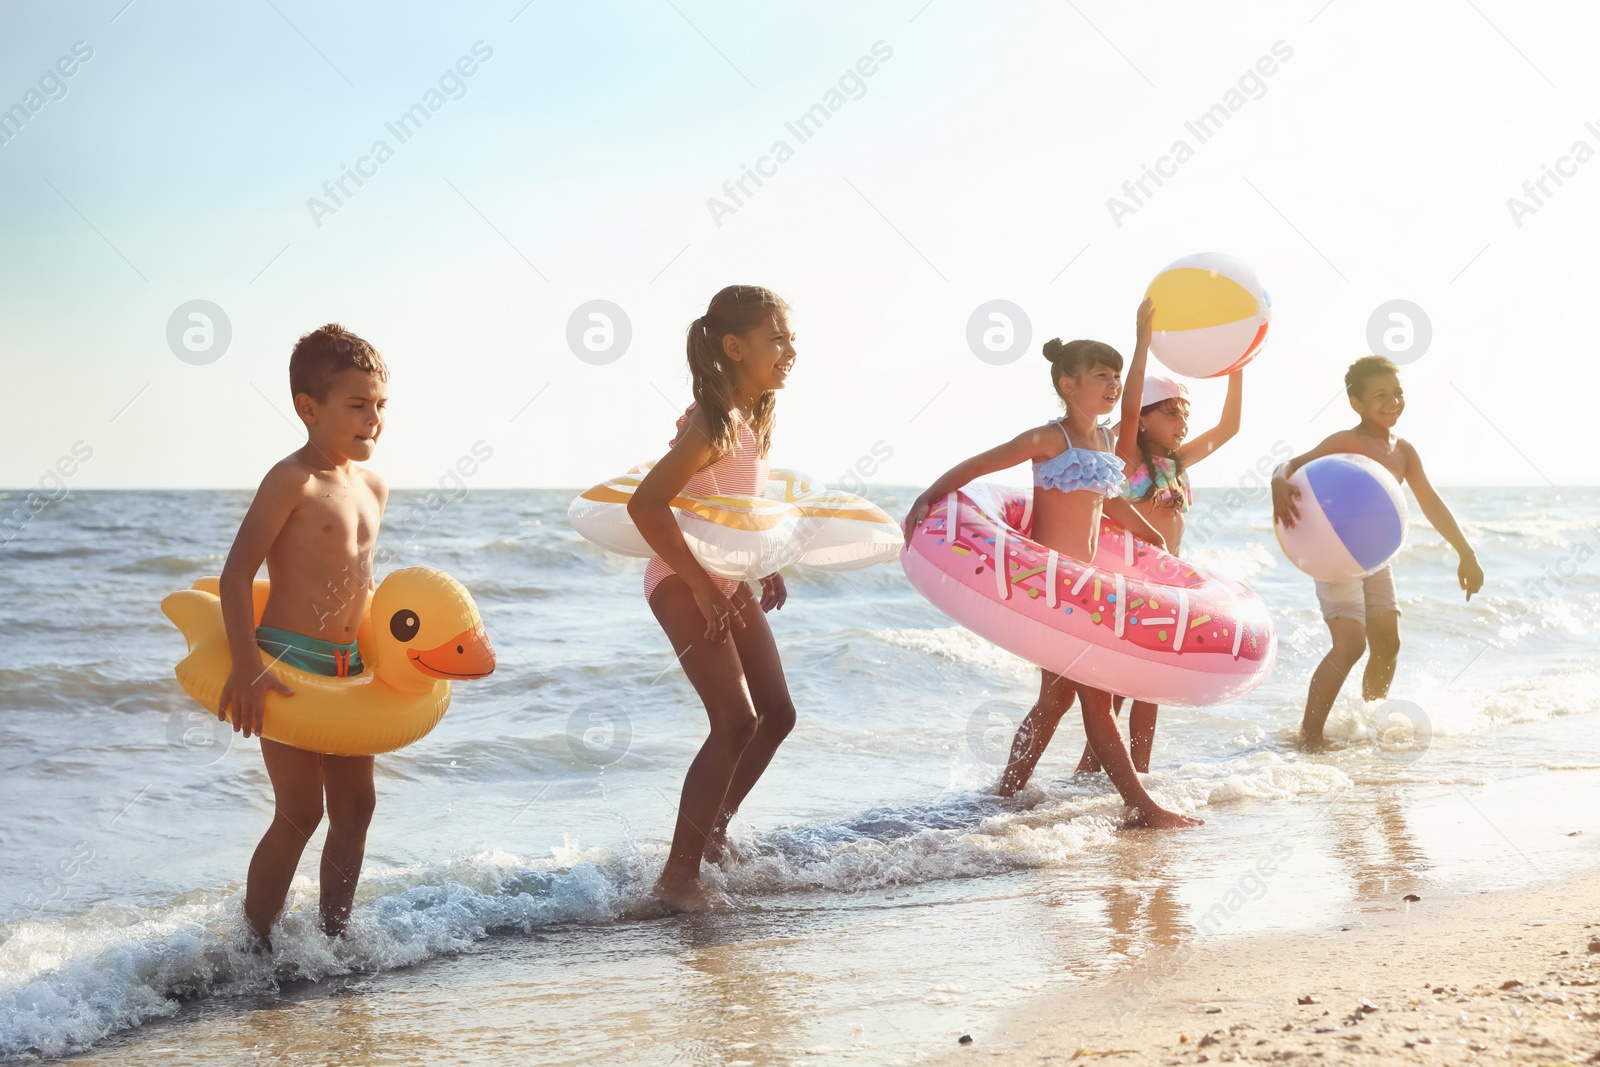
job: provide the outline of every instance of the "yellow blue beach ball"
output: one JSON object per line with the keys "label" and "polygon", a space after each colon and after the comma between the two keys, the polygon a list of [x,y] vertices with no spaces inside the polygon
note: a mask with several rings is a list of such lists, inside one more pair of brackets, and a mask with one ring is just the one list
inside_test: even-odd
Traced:
{"label": "yellow blue beach ball", "polygon": [[1300,517],[1292,527],[1275,524],[1279,544],[1292,563],[1311,577],[1325,581],[1339,581],[1366,577],[1392,560],[1404,543],[1409,516],[1405,498],[1397,481],[1385,467],[1365,455],[1340,453],[1316,458],[1297,470],[1289,481],[1302,491],[1297,506]]}
{"label": "yellow blue beach ball", "polygon": [[1151,352],[1167,367],[1179,375],[1196,378],[1224,376],[1244,366],[1260,352],[1271,320],[1271,301],[1251,267],[1239,258],[1221,253],[1201,253],[1178,260],[1159,272],[1145,293],[1155,304]]}

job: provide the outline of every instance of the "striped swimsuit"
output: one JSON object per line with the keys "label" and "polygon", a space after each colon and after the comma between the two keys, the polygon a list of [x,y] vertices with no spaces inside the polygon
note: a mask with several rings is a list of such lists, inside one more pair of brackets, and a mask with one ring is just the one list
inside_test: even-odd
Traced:
{"label": "striped swimsuit", "polygon": [[[759,454],[759,443],[753,430],[738,411],[734,410],[730,414],[737,432],[737,444],[735,448],[696,472],[682,489],[683,494],[702,497],[709,496],[760,497],[764,495],[768,472],[768,460]],[[647,601],[663,578],[675,573],[667,563],[658,558],[651,558],[647,563],[644,580],[644,590]],[[731,597],[745,583],[711,574],[712,583],[726,596]],[[695,408],[693,403],[677,421],[677,434],[683,433],[690,412]],[[669,445],[677,443],[675,437]]]}

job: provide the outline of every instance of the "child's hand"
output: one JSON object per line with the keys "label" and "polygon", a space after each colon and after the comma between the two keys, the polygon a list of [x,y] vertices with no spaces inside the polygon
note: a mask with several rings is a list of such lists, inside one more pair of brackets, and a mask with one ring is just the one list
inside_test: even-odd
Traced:
{"label": "child's hand", "polygon": [[1466,593],[1466,598],[1469,602],[1472,595],[1480,591],[1484,582],[1484,574],[1474,554],[1469,554],[1461,557],[1458,569],[1458,579],[1460,586]]}
{"label": "child's hand", "polygon": [[909,543],[915,529],[926,517],[930,509],[930,503],[927,497],[923,495],[918,497],[909,510],[903,524],[903,531],[905,542]]}
{"label": "child's hand", "polygon": [[787,598],[786,584],[780,573],[776,572],[760,579],[762,590],[760,605],[763,612],[781,609]]}
{"label": "child's hand", "polygon": [[1296,502],[1301,496],[1300,488],[1287,479],[1277,475],[1272,481],[1273,513],[1274,521],[1281,523],[1287,528],[1292,528],[1300,517]]}
{"label": "child's hand", "polygon": [[694,593],[696,604],[706,621],[705,638],[719,644],[727,637],[731,624],[743,629],[745,624],[732,602],[709,580],[695,586]]}
{"label": "child's hand", "polygon": [[220,694],[218,720],[227,719],[230,708],[233,727],[245,737],[261,734],[264,718],[264,701],[269,691],[292,697],[295,693],[264,667],[257,667],[254,676],[235,670],[231,671]]}
{"label": "child's hand", "polygon": [[1153,301],[1147,297],[1140,305],[1137,312],[1136,327],[1136,342],[1139,347],[1148,348],[1152,335],[1152,327],[1154,311]]}

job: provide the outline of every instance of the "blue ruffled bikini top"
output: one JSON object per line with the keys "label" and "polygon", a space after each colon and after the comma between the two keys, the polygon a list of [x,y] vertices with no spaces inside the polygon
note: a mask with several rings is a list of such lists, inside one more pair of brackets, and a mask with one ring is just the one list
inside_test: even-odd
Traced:
{"label": "blue ruffled bikini top", "polygon": [[1123,495],[1127,487],[1122,461],[1111,449],[1109,431],[1104,427],[1100,428],[1108,451],[1074,447],[1065,427],[1064,418],[1053,420],[1067,440],[1067,449],[1045,461],[1034,461],[1033,480],[1035,486],[1067,492],[1086,490],[1108,497]]}

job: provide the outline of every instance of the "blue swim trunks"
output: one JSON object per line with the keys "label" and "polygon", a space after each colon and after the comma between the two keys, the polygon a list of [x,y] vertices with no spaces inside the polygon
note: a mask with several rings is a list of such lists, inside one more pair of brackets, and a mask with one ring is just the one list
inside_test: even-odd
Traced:
{"label": "blue swim trunks", "polygon": [[354,677],[363,673],[364,666],[355,642],[342,645],[271,627],[257,626],[255,633],[258,646],[276,660],[286,665],[314,674],[329,677]]}

